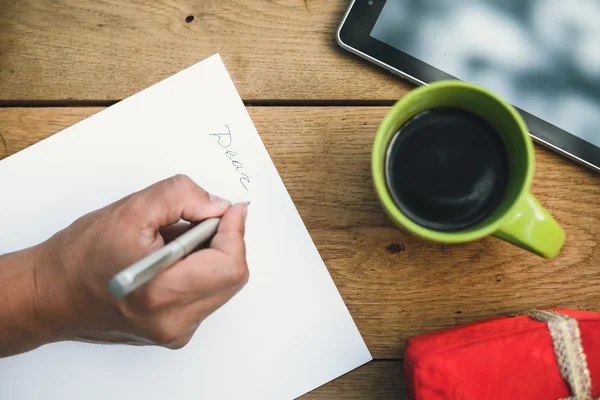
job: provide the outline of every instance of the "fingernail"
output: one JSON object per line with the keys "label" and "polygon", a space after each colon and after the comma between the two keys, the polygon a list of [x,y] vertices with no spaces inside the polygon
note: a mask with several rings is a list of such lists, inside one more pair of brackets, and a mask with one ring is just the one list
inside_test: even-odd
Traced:
{"label": "fingernail", "polygon": [[223,208],[227,207],[231,205],[231,202],[223,198],[213,194],[210,194],[210,200],[216,205],[221,208]]}
{"label": "fingernail", "polygon": [[248,214],[248,206],[247,204],[243,204],[243,213],[244,221],[246,221]]}

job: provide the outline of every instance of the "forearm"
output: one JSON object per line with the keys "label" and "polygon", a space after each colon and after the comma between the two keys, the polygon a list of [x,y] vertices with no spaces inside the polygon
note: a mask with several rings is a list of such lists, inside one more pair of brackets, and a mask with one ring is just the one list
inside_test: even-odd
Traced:
{"label": "forearm", "polygon": [[0,256],[0,358],[28,351],[40,346],[47,342],[50,336],[47,328],[40,321],[40,309],[36,286],[36,258],[37,248],[33,248]]}

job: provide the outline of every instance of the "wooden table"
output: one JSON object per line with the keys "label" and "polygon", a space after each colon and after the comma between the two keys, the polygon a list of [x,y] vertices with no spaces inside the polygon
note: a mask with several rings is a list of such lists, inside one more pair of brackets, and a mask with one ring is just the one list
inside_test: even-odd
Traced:
{"label": "wooden table", "polygon": [[377,126],[391,104],[414,87],[338,49],[334,33],[348,2],[344,0],[168,0],[123,2],[118,0],[3,1],[0,10],[0,129],[5,142],[0,141],[0,158],[14,153],[214,53],[219,51],[278,169],[365,340],[376,360],[304,397],[308,399],[394,399],[406,397],[401,370],[405,339],[426,332],[531,307],[557,306],[600,311],[600,233],[600,176],[536,145],[537,171],[532,190],[568,233],[565,247],[554,261],[546,261],[492,238],[460,246],[444,246],[416,241],[394,228],[381,211],[371,186],[369,168],[370,147]]}

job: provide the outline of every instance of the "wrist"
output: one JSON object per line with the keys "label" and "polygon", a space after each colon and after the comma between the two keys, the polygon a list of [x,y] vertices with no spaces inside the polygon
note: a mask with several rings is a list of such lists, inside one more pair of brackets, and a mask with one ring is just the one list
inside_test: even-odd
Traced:
{"label": "wrist", "polygon": [[40,330],[42,340],[46,343],[71,339],[70,331],[73,325],[72,310],[74,305],[70,303],[69,292],[66,281],[66,275],[64,269],[64,261],[61,255],[61,244],[57,243],[58,235],[32,249],[31,260],[31,273],[34,290],[33,297],[36,323]]}
{"label": "wrist", "polygon": [[52,336],[48,327],[43,324],[40,318],[40,302],[36,287],[35,256],[36,248],[28,249],[0,256],[0,281],[2,285],[2,296],[0,296],[0,356],[7,356],[31,350],[51,341]]}

